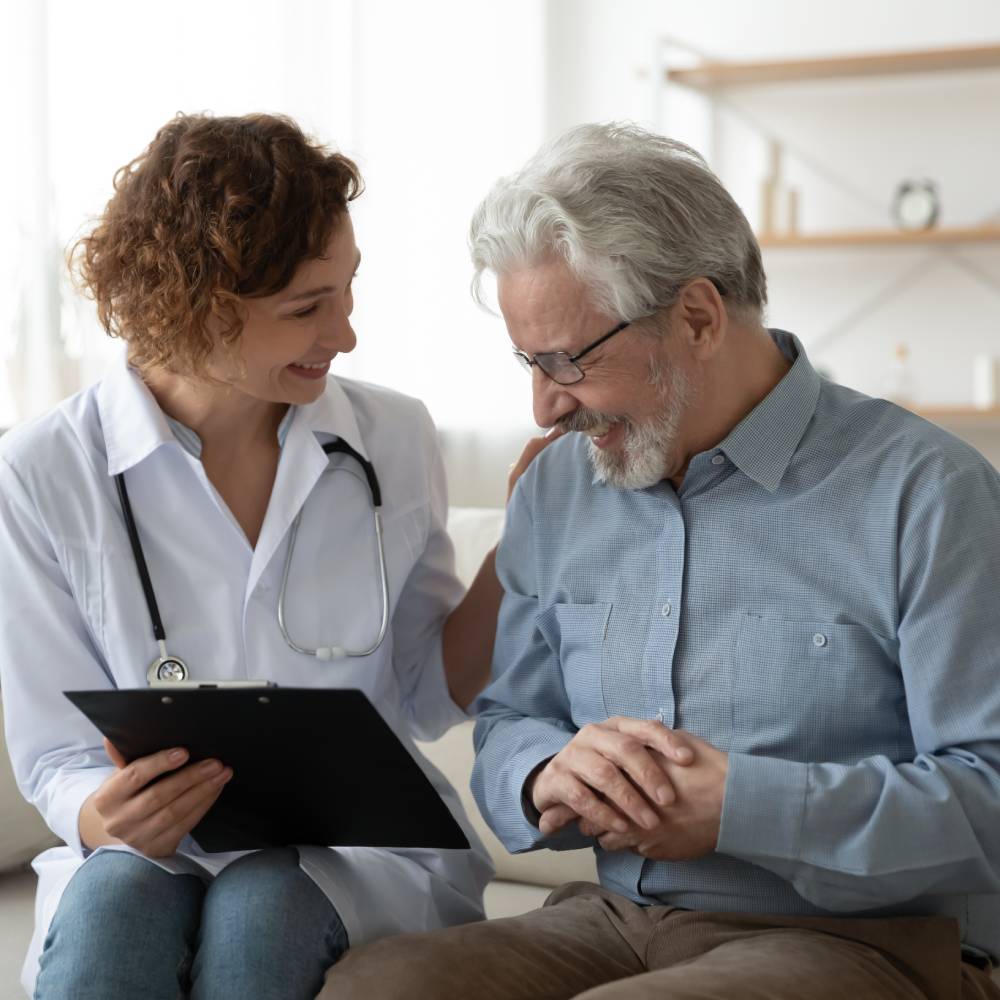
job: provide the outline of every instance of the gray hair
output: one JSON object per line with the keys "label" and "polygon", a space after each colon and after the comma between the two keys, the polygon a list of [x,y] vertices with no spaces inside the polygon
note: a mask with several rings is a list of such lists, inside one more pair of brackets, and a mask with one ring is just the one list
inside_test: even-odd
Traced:
{"label": "gray hair", "polygon": [[711,279],[723,292],[729,310],[748,323],[760,323],[767,298],[765,278],[759,245],[741,209],[693,148],[626,122],[579,125],[543,146],[520,171],[497,182],[475,212],[470,227],[470,248],[475,270],[472,286],[474,299],[483,305],[482,276],[486,270],[499,274],[538,263],[552,254],[562,255],[572,272],[589,287],[595,304],[613,316],[632,321],[672,304],[685,283],[700,276]]}

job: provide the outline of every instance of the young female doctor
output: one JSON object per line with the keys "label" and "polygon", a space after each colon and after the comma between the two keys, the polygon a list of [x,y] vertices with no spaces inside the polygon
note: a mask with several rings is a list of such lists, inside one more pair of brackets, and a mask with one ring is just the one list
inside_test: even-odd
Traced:
{"label": "young female doctor", "polygon": [[[0,448],[0,664],[9,749],[20,788],[66,845],[39,856],[36,930],[22,980],[37,998],[307,998],[319,992],[325,971],[347,947],[389,934],[481,919],[481,894],[492,870],[451,786],[428,763],[427,772],[474,845],[467,852],[306,846],[247,854],[205,854],[189,834],[233,775],[223,760],[190,764],[182,746],[128,764],[63,696],[63,690],[143,687],[153,678],[270,679],[284,686],[361,688],[412,751],[414,738],[434,738],[457,720],[486,681],[500,592],[489,559],[463,600],[445,530],[445,486],[432,423],[420,402],[375,386],[326,377],[335,356],[353,349],[352,283],[360,258],[347,204],[361,189],[355,164],[312,143],[288,119],[260,115],[241,118],[179,116],[162,128],[144,154],[116,174],[114,194],[96,228],[75,247],[77,270],[108,332],[125,340],[126,349],[100,382],[5,437]],[[382,543],[376,535],[373,500],[381,490]],[[540,448],[530,443],[514,475]]]}

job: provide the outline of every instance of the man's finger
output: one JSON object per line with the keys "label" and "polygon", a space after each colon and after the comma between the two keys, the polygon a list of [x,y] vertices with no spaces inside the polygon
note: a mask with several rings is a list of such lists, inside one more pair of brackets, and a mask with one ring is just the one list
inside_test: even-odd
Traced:
{"label": "man's finger", "polygon": [[[641,739],[620,732],[613,728],[601,726],[595,728],[590,737],[591,746],[596,753],[609,761],[630,789],[637,789],[634,796],[641,804],[644,814],[625,808],[621,809],[635,822],[652,830],[657,825],[655,813],[651,813],[648,803],[653,803],[663,806],[671,804],[676,800],[675,791],[665,770]],[[616,804],[622,805],[616,797]]]}
{"label": "man's finger", "polygon": [[541,815],[539,821],[539,827],[548,837],[561,830],[578,817],[574,811],[564,804],[558,804],[545,810]]}
{"label": "man's finger", "polygon": [[694,761],[694,752],[686,735],[673,730],[654,720],[641,720],[624,717],[615,717],[608,720],[608,724],[620,732],[634,737],[663,754],[669,760],[685,767]]}
{"label": "man's finger", "polygon": [[634,850],[644,831],[636,830],[626,833],[621,833],[610,831],[599,836],[598,843],[605,851]]}
{"label": "man's finger", "polygon": [[[603,825],[605,829],[623,832],[628,831],[629,825],[625,818],[607,803],[603,802],[588,785],[571,774],[565,773],[558,777],[551,791],[556,804],[563,803],[579,816]],[[548,828],[544,821],[544,812],[539,822],[539,828],[543,834],[548,835],[556,831]]]}
{"label": "man's finger", "polygon": [[[618,748],[614,743],[614,735],[605,733],[602,742],[607,745],[603,753],[600,749],[584,752],[573,770],[584,782],[611,802],[626,818],[648,830],[655,829],[658,824],[658,817],[642,794],[623,772],[618,756]],[[658,773],[657,788],[665,781],[660,770],[653,765],[651,769]]]}

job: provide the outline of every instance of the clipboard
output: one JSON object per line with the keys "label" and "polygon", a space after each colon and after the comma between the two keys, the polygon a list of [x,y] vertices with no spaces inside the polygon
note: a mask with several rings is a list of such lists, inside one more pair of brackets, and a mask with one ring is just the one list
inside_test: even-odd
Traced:
{"label": "clipboard", "polygon": [[469,849],[468,839],[426,775],[362,691],[355,689],[261,687],[179,690],[163,688],[63,692],[129,761],[172,747],[188,749],[191,763],[212,757],[233,768],[233,776],[213,806],[191,832],[202,850],[213,853],[293,845],[358,846],[402,848]]}

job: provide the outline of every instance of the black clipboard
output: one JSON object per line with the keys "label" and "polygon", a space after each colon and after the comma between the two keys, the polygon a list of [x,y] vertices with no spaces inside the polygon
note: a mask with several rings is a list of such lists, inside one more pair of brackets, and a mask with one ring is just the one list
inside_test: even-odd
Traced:
{"label": "black clipboard", "polygon": [[192,762],[212,757],[233,768],[233,777],[191,834],[203,850],[211,853],[292,845],[355,846],[406,848],[469,849],[468,839],[426,775],[362,691],[354,690],[268,687],[171,690],[164,688],[64,692],[129,761],[172,747],[185,747]]}

